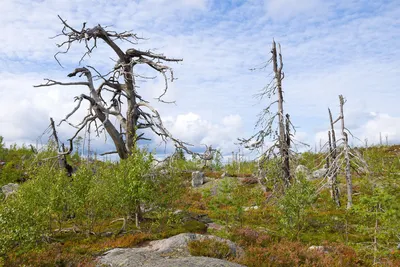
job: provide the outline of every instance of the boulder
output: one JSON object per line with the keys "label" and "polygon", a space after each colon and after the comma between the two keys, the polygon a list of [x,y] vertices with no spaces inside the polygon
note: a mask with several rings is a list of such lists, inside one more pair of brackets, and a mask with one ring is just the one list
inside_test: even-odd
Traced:
{"label": "boulder", "polygon": [[193,187],[197,187],[201,186],[204,182],[204,173],[199,171],[194,171],[196,172],[192,172],[192,185]]}
{"label": "boulder", "polygon": [[295,174],[297,178],[300,175],[304,175],[305,177],[305,178],[309,179],[310,175],[311,177],[311,173],[310,171],[306,166],[302,165],[298,165],[295,170]]}
{"label": "boulder", "polygon": [[320,169],[319,169],[313,172],[312,174],[312,178],[313,180],[320,179],[324,178],[328,171],[328,169],[324,168]]}
{"label": "boulder", "polygon": [[217,237],[198,234],[185,233],[161,240],[151,241],[147,246],[136,248],[118,248],[108,251],[98,258],[98,266],[122,266],[131,267],[135,266],[148,267],[152,266],[167,267],[179,266],[184,267],[201,267],[206,266],[215,267],[219,266],[234,267],[241,267],[242,265],[229,262],[224,260],[204,257],[195,257],[190,255],[188,247],[188,243],[195,240],[214,239],[221,242],[225,242],[230,247],[232,256],[239,256],[243,255],[243,250],[239,247],[235,245],[232,241]]}
{"label": "boulder", "polygon": [[9,184],[2,186],[1,189],[2,193],[5,195],[5,199],[6,199],[11,195],[17,191],[19,187],[19,184],[13,183],[9,183]]}

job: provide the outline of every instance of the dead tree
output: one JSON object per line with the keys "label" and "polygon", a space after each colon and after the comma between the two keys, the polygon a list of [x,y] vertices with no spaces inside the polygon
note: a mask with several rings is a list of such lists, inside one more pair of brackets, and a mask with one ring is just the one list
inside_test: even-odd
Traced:
{"label": "dead tree", "polygon": [[[328,131],[329,153],[330,156],[327,157],[328,161],[328,178],[331,194],[331,196],[333,200],[339,208],[341,206],[340,199],[340,195],[338,187],[337,178],[338,173],[337,150],[336,141],[336,137],[333,120],[331,110],[328,108],[329,115],[330,119],[331,131]],[[329,166],[330,162],[331,166]]]}
{"label": "dead tree", "polygon": [[[350,149],[348,134],[351,134],[349,130],[345,127],[344,114],[344,105],[346,101],[342,95],[339,95],[340,111],[339,117],[333,121],[330,109],[328,109],[329,113],[331,130],[329,133],[329,148],[328,158],[330,158],[327,174],[331,190],[332,197],[338,206],[340,206],[339,194],[337,177],[342,168],[345,174],[347,193],[347,209],[352,208],[352,199],[353,191],[351,171],[352,165],[353,164],[356,171],[368,172],[368,168],[367,164],[358,151]],[[336,139],[334,125],[340,121],[342,138]]]}
{"label": "dead tree", "polygon": [[65,149],[64,144],[60,144],[59,140],[55,126],[54,120],[50,117],[50,124],[52,131],[52,135],[54,139],[56,145],[58,156],[57,156],[60,169],[65,169],[65,170],[68,176],[72,175],[73,170],[72,166],[68,164],[66,156],[72,152],[73,147],[72,142],[70,142],[70,146],[68,150]]}
{"label": "dead tree", "polygon": [[[117,153],[121,159],[125,159],[132,153],[135,143],[139,140],[151,140],[144,136],[146,130],[151,130],[163,139],[163,141],[172,140],[176,146],[190,153],[187,148],[188,144],[173,137],[164,126],[159,113],[148,101],[142,98],[138,91],[137,79],[150,79],[156,77],[145,77],[135,73],[135,67],[141,65],[147,66],[163,77],[165,84],[164,90],[157,100],[166,103],[162,98],[168,92],[168,83],[174,81],[173,70],[164,62],[179,62],[183,59],[169,58],[162,54],[153,53],[149,50],[144,51],[131,47],[124,52],[116,42],[126,41],[135,46],[141,38],[131,32],[115,32],[99,25],[89,29],[84,22],[80,29],[74,28],[59,16],[63,26],[61,33],[56,36],[65,39],[57,47],[66,49],[54,55],[59,65],[58,55],[68,53],[72,44],[83,44],[86,50],[79,63],[87,56],[100,44],[104,44],[112,49],[116,57],[116,63],[107,73],[102,74],[93,66],[79,67],[70,73],[68,77],[85,76],[85,80],[69,82],[63,82],[47,79],[45,83],[34,87],[55,86],[87,86],[88,92],[75,97],[76,106],[59,124],[65,122],[75,128],[77,132],[69,139],[70,143],[87,126],[93,125],[97,136],[105,130],[114,143],[116,150],[107,153]],[[89,104],[88,114],[77,124],[72,124],[69,120],[81,107],[82,101]],[[119,123],[113,124],[111,118],[116,118]],[[106,98],[105,91],[109,93],[109,98]]]}
{"label": "dead tree", "polygon": [[350,209],[352,205],[352,197],[353,191],[352,182],[351,171],[350,160],[348,140],[348,135],[346,131],[345,132],[344,116],[343,107],[345,103],[345,101],[342,95],[339,95],[340,107],[341,128],[343,139],[343,146],[345,162],[345,174],[346,178],[347,196],[347,209]]}
{"label": "dead tree", "polygon": [[[261,99],[265,97],[270,98],[273,96],[277,95],[277,99],[268,105],[260,114],[256,126],[261,128],[256,134],[247,139],[239,139],[240,143],[250,150],[261,149],[265,144],[265,138],[272,138],[274,143],[266,151],[262,153],[261,157],[265,158],[269,158],[270,154],[274,153],[274,150],[278,150],[281,160],[281,165],[282,177],[285,187],[289,187],[291,182],[290,163],[290,148],[292,135],[291,135],[290,130],[291,124],[289,115],[287,113],[285,121],[284,109],[284,105],[282,82],[284,78],[283,63],[280,43],[277,50],[275,41],[272,41],[272,56],[265,66],[262,67],[264,68],[270,64],[272,65],[274,75],[272,80],[257,96]],[[274,113],[271,112],[271,107],[275,104],[277,104],[277,111]],[[278,124],[277,129],[273,127],[277,116],[278,118]]]}

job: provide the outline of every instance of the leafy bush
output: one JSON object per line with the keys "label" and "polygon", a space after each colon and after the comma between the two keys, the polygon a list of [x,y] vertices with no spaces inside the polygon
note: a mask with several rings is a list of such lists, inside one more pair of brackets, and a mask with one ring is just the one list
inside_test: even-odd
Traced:
{"label": "leafy bush", "polygon": [[182,188],[176,184],[181,181],[173,177],[165,177],[151,174],[150,170],[152,159],[152,155],[143,150],[137,149],[131,157],[117,164],[103,163],[96,163],[88,167],[82,165],[72,177],[68,177],[64,171],[54,167],[52,162],[48,162],[36,167],[31,172],[33,178],[21,185],[17,193],[4,202],[0,204],[0,253],[4,253],[16,245],[25,246],[47,240],[65,227],[74,227],[77,231],[88,234],[92,232],[99,231],[104,227],[104,221],[122,217],[126,219],[135,218],[134,214],[142,211],[144,204],[160,210],[167,210],[180,195]]}
{"label": "leafy bush", "polygon": [[278,207],[278,211],[277,218],[280,226],[280,230],[287,236],[291,238],[295,237],[298,239],[301,231],[307,226],[307,222],[306,218],[309,213],[310,206],[316,201],[317,197],[314,187],[311,183],[303,179],[294,182],[292,186],[286,190],[285,194],[279,200]]}

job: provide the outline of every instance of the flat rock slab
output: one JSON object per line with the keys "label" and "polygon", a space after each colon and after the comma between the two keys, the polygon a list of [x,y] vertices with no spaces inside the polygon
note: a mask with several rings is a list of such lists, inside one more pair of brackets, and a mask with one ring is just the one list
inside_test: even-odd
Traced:
{"label": "flat rock slab", "polygon": [[110,251],[105,255],[101,257],[98,266],[123,267],[179,267],[207,267],[241,267],[244,266],[219,259],[204,257],[194,257],[192,256],[175,258],[170,256],[152,252],[137,251],[133,248],[131,249],[114,249]]}
{"label": "flat rock slab", "polygon": [[178,266],[185,267],[201,267],[205,266],[214,267],[239,267],[244,266],[238,264],[219,259],[204,257],[198,257],[190,256],[187,246],[188,242],[195,240],[200,240],[208,238],[214,238],[219,241],[226,242],[230,247],[234,255],[242,253],[241,248],[237,247],[233,242],[218,237],[187,233],[171,237],[167,239],[154,241],[150,242],[148,246],[137,248],[118,248],[110,250],[98,258],[98,266],[108,266],[112,267],[116,266],[133,267],[148,267],[152,266],[167,267],[174,267]]}

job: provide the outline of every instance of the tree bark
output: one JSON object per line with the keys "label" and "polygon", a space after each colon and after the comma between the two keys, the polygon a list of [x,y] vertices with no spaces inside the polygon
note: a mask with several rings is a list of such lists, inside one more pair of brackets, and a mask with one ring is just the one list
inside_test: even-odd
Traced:
{"label": "tree bark", "polygon": [[[291,181],[289,157],[289,147],[288,147],[286,131],[285,126],[284,116],[283,101],[284,103],[283,97],[282,82],[284,75],[282,71],[283,65],[282,57],[281,53],[280,44],[278,44],[279,50],[278,52],[277,50],[275,41],[273,41],[272,46],[272,56],[273,70],[275,75],[275,79],[277,91],[278,99],[278,113],[279,135],[279,148],[282,162],[281,165],[283,176],[284,183],[286,187],[289,187]],[[278,61],[278,55],[279,57],[279,64]]]}
{"label": "tree bark", "polygon": [[332,198],[335,202],[338,207],[342,206],[341,205],[340,200],[340,196],[338,188],[337,178],[339,167],[338,169],[337,162],[337,152],[336,137],[332,115],[331,111],[328,107],[328,109],[330,120],[331,130],[332,131],[328,132],[329,136],[329,144],[331,163],[331,167],[327,169],[330,170],[328,175],[331,191],[331,196]]}
{"label": "tree bark", "polygon": [[52,134],[55,140],[56,146],[57,147],[58,159],[59,166],[61,169],[65,169],[66,172],[68,176],[71,176],[73,171],[72,166],[67,163],[66,152],[64,148],[64,146],[61,146],[62,149],[60,149],[59,139],[58,138],[57,132],[55,126],[54,120],[51,117],[50,119],[50,123],[52,130],[53,133]]}
{"label": "tree bark", "polygon": [[340,108],[341,127],[344,144],[344,149],[345,167],[346,184],[347,190],[347,209],[350,209],[352,206],[352,196],[353,192],[352,181],[351,172],[350,159],[349,150],[348,139],[348,135],[345,131],[344,114],[343,107],[345,102],[343,96],[339,94]]}

